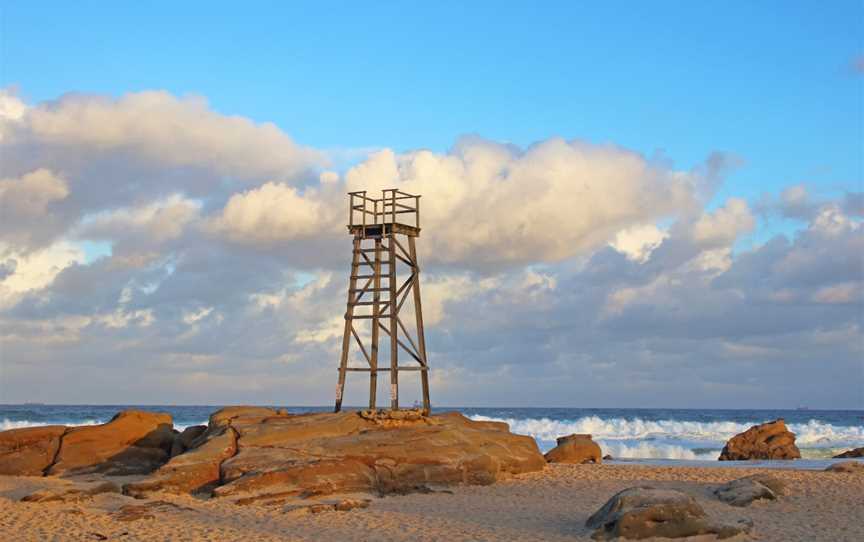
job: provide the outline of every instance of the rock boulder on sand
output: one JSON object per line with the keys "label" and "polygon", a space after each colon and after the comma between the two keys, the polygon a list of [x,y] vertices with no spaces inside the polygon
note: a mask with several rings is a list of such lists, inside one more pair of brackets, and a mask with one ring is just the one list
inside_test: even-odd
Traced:
{"label": "rock boulder on sand", "polygon": [[864,474],[864,463],[856,461],[846,461],[844,462],[834,463],[825,469],[824,471],[842,473],[860,473]]}
{"label": "rock boulder on sand", "polygon": [[0,432],[0,475],[42,476],[47,468],[51,466],[59,449],[62,435],[68,430],[65,426],[44,426],[38,427],[16,429]]}
{"label": "rock boulder on sand", "polygon": [[782,460],[797,459],[801,457],[800,452],[795,444],[795,434],[789,431],[783,419],[779,419],[774,421],[754,426],[746,431],[735,436],[727,442],[720,455],[719,460],[735,460],[778,459]]}
{"label": "rock boulder on sand", "polygon": [[55,461],[46,473],[50,475],[101,472],[111,475],[144,474],[151,472],[168,460],[174,439],[172,419],[169,414],[129,410],[119,413],[106,424],[69,428],[62,437],[59,451]]}
{"label": "rock boulder on sand", "polygon": [[758,474],[728,482],[714,490],[714,494],[722,501],[734,506],[742,507],[748,506],[755,500],[763,499],[770,500],[775,500],[781,495],[785,494],[785,485],[782,481],[767,474]]}
{"label": "rock boulder on sand", "polygon": [[557,438],[557,446],[545,454],[546,461],[553,463],[563,463],[580,464],[591,463],[598,464],[602,463],[602,452],[600,446],[593,441],[590,434],[574,434],[567,436]]}
{"label": "rock boulder on sand", "polygon": [[842,453],[837,455],[833,456],[833,458],[859,458],[864,457],[864,447],[859,447]]}
{"label": "rock boulder on sand", "polygon": [[292,415],[279,411],[256,408],[243,409],[234,407],[230,413],[220,411],[212,416],[205,437],[209,438],[221,431],[219,438],[230,433],[236,435],[236,451],[231,453],[231,446],[219,446],[205,453],[199,452],[207,443],[174,458],[148,479],[125,486],[126,494],[141,496],[157,491],[187,492],[206,491],[217,484],[214,495],[223,497],[256,494],[305,496],[352,492],[393,493],[430,484],[489,484],[507,475],[543,469],[545,462],[533,438],[511,434],[505,424],[473,421],[455,412],[427,417],[403,412],[351,412]]}
{"label": "rock boulder on sand", "polygon": [[672,539],[701,536],[700,540],[725,539],[748,531],[753,527],[748,521],[742,521],[734,525],[723,524],[711,520],[695,499],[679,491],[668,489],[659,489],[648,487],[636,487],[626,489],[616,494],[599,510],[587,520],[586,526],[595,530],[592,536],[595,540],[627,539],[666,538]]}

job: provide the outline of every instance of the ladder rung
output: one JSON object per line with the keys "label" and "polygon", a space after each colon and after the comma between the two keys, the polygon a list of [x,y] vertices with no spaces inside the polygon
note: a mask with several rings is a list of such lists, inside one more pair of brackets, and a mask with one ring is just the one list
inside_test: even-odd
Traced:
{"label": "ladder rung", "polygon": [[354,319],[371,319],[375,318],[386,319],[390,318],[389,314],[382,314],[377,316],[369,315],[353,315],[349,318]]}
{"label": "ladder rung", "polygon": [[[364,262],[358,262],[358,265],[374,266],[374,262],[368,262],[362,261]],[[389,265],[389,260],[380,260],[378,263],[382,265]]]}
{"label": "ladder rung", "polygon": [[349,305],[354,306],[366,306],[378,304],[389,304],[391,300],[381,300],[377,301],[363,301],[351,303],[349,303]]}
{"label": "ladder rung", "polygon": [[363,291],[367,292],[384,291],[389,291],[390,287],[381,287],[377,288],[368,288],[362,289],[358,288],[350,289],[351,292],[359,292]]}
{"label": "ladder rung", "polygon": [[[370,279],[375,278],[375,275],[351,275],[350,278],[353,279]],[[390,276],[388,275],[381,275],[381,278],[387,278]]]}

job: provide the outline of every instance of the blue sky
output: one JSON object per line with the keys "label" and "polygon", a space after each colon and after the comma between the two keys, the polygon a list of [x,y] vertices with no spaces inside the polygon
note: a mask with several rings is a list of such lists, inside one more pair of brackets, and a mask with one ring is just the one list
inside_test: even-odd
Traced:
{"label": "blue sky", "polygon": [[17,85],[20,93],[33,101],[51,100],[66,92],[119,93],[154,88],[206,96],[215,110],[276,123],[305,145],[350,149],[374,147],[447,149],[460,134],[471,133],[524,146],[552,135],[618,144],[650,155],[659,151],[674,159],[677,167],[691,167],[716,149],[738,154],[746,163],[728,179],[717,200],[733,195],[751,198],[801,181],[828,195],[860,186],[862,175],[862,79],[854,74],[853,63],[862,53],[862,2],[832,2],[816,7],[806,2],[760,2],[716,4],[701,2],[516,3],[512,2],[307,2],[181,3],[25,2],[3,5],[3,60],[0,85]]}

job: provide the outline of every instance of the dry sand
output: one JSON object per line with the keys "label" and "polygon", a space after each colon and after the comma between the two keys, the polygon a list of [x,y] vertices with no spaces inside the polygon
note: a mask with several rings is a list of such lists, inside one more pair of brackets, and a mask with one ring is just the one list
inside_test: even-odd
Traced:
{"label": "dry sand", "polygon": [[[259,541],[480,540],[534,540],[555,541],[590,540],[590,531],[584,527],[585,520],[615,492],[635,485],[674,488],[695,496],[711,517],[731,521],[748,517],[756,526],[750,539],[776,541],[864,541],[864,475],[772,469],[770,473],[788,483],[790,494],[777,502],[756,502],[750,508],[736,508],[717,501],[710,493],[717,484],[765,470],[733,468],[652,467],[624,465],[551,465],[543,472],[524,475],[487,487],[452,487],[453,493],[420,494],[372,499],[371,507],[344,512],[286,513],[283,506],[237,505],[223,499],[201,500],[184,496],[166,496],[159,499],[137,500],[112,493],[76,503],[22,503],[17,500],[37,489],[68,484],[68,480],[0,476],[0,541],[86,540],[153,541],[173,540],[212,541],[253,540]],[[120,521],[117,510],[127,506],[149,505],[144,511],[150,518]]]}

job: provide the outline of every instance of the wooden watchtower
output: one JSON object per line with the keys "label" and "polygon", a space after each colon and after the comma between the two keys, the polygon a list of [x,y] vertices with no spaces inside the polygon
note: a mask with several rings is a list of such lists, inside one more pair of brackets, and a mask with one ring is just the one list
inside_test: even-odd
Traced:
{"label": "wooden watchtower", "polygon": [[[335,412],[341,411],[346,378],[348,372],[368,372],[370,376],[369,391],[369,408],[375,410],[378,372],[388,372],[390,377],[390,409],[399,409],[399,373],[404,372],[420,372],[424,414],[430,414],[428,371],[421,303],[419,268],[414,240],[420,235],[419,205],[421,197],[395,189],[384,189],[381,198],[368,197],[366,191],[349,192],[349,216],[348,231],[353,237],[353,252],[336,396]],[[412,296],[414,312],[414,332],[412,337],[400,311],[408,297]],[[366,366],[348,366],[352,337],[366,362]],[[389,353],[383,365],[379,347],[382,330],[386,336],[384,343],[389,343]],[[399,365],[401,351],[416,363]],[[357,328],[364,321],[371,322],[371,329],[364,325],[362,329],[369,332],[361,335]],[[398,279],[404,280],[400,285]]]}

